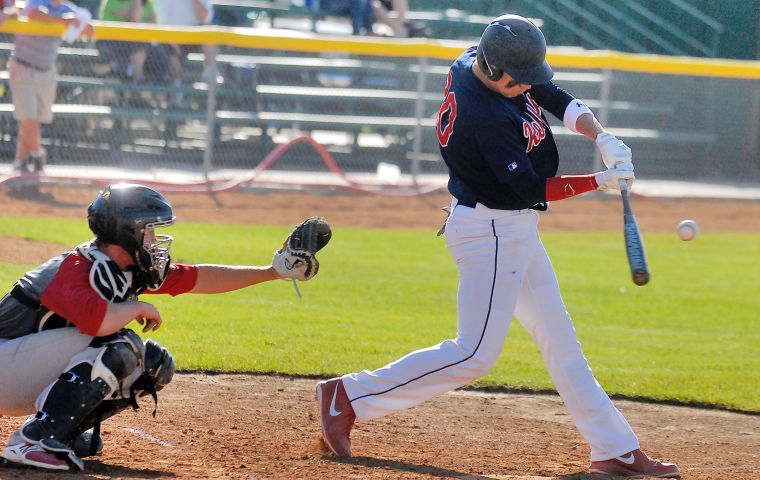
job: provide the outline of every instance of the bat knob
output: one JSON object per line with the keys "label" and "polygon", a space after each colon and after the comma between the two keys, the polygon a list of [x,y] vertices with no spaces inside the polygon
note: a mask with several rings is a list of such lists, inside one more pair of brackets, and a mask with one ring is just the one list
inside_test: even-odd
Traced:
{"label": "bat knob", "polygon": [[649,281],[650,275],[647,271],[643,270],[636,270],[632,276],[633,280],[636,285],[641,286],[646,285]]}

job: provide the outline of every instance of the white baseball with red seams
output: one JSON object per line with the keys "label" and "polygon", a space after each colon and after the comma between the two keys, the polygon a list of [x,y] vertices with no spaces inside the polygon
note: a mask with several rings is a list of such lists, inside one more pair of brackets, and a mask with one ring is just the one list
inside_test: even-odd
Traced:
{"label": "white baseball with red seams", "polygon": [[695,221],[687,219],[679,223],[677,230],[678,235],[682,241],[690,241],[694,239],[697,235],[699,231],[699,228]]}

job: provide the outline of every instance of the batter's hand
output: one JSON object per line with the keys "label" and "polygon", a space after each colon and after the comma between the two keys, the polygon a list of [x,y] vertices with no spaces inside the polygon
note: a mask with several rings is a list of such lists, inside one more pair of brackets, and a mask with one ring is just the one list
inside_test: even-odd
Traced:
{"label": "batter's hand", "polygon": [[615,136],[607,132],[605,132],[598,135],[596,139],[596,144],[599,149],[605,166],[609,169],[614,167],[619,163],[632,164],[632,156],[631,149]]}
{"label": "batter's hand", "polygon": [[599,190],[612,189],[621,190],[621,180],[625,181],[626,189],[630,189],[631,186],[635,177],[632,163],[621,163],[603,172],[598,172],[595,177]]}

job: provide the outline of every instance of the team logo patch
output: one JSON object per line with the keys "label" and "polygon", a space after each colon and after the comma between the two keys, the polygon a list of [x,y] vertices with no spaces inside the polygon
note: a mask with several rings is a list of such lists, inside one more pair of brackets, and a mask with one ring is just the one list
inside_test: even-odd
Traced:
{"label": "team logo patch", "polygon": [[549,126],[542,116],[541,109],[537,102],[533,99],[529,93],[526,93],[526,111],[528,119],[523,118],[523,134],[527,141],[526,152],[530,152],[535,147],[546,137],[547,130]]}
{"label": "team logo patch", "polygon": [[518,166],[517,162],[516,161],[511,163],[508,166],[508,170],[510,171],[514,171]]}
{"label": "team logo patch", "polygon": [[121,302],[127,300],[132,282],[132,273],[127,271],[122,271],[112,260],[96,259],[93,263],[90,272],[90,284],[95,291],[104,299],[111,302]]}

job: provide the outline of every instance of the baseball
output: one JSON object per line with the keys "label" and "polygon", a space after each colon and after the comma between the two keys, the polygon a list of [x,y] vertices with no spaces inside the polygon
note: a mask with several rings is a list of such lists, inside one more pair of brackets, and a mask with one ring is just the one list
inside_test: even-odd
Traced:
{"label": "baseball", "polygon": [[677,228],[677,232],[682,241],[689,241],[694,239],[697,235],[699,231],[698,225],[693,220],[687,219],[679,223]]}

